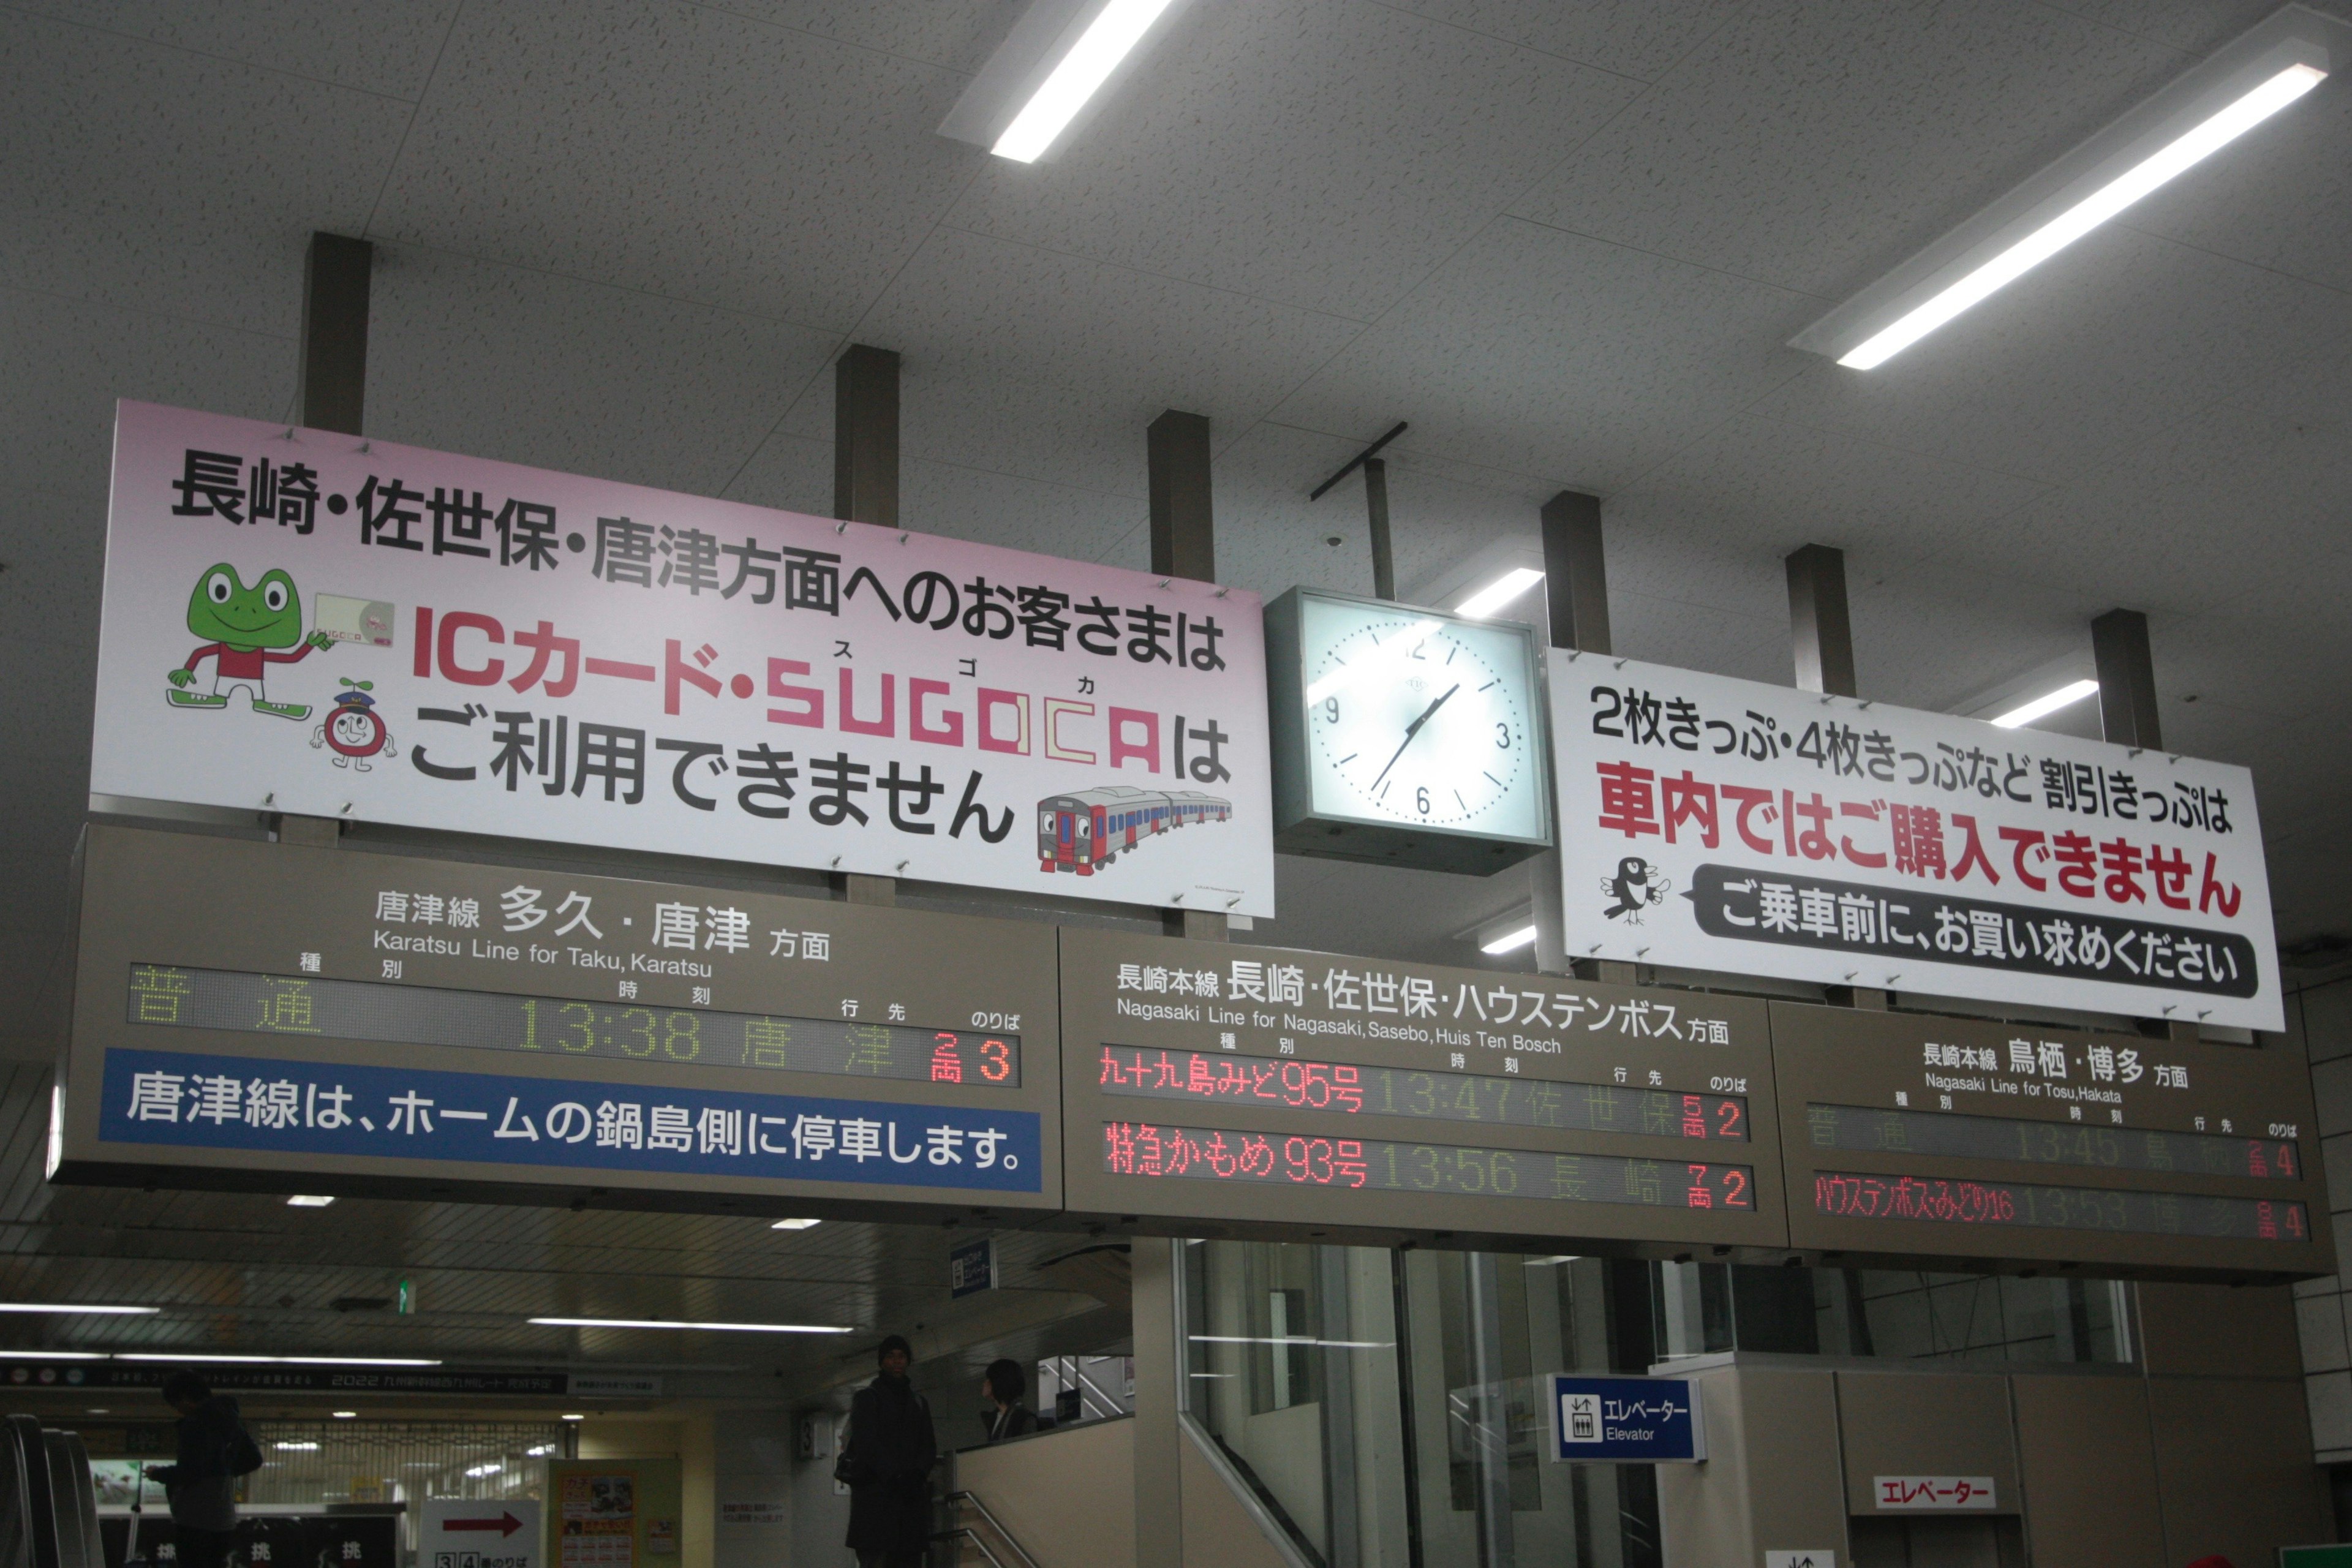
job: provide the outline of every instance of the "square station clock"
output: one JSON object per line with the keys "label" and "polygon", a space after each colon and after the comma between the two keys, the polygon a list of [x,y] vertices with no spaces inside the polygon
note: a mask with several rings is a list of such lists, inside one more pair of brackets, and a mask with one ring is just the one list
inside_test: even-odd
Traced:
{"label": "square station clock", "polygon": [[1276,848],[1295,853],[1482,875],[1501,869],[1551,846],[1549,741],[1534,633],[1523,624],[1460,618],[1416,606],[1301,588],[1286,593],[1265,608]]}

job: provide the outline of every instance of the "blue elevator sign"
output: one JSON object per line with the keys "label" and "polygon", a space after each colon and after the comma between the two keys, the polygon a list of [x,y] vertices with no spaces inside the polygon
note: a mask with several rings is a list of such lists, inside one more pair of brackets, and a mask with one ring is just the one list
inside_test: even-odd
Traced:
{"label": "blue elevator sign", "polygon": [[1554,1459],[1573,1462],[1674,1463],[1703,1461],[1706,1456],[1696,1387],[1687,1380],[1642,1377],[1596,1377],[1554,1374],[1548,1379]]}

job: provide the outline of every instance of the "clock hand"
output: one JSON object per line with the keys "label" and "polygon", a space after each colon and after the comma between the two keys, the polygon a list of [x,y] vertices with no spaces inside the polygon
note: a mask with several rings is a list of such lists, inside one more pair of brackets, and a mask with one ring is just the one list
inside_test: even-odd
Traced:
{"label": "clock hand", "polygon": [[1458,682],[1431,703],[1408,727],[1400,746],[1370,786],[1376,789],[1425,723],[1461,688]]}

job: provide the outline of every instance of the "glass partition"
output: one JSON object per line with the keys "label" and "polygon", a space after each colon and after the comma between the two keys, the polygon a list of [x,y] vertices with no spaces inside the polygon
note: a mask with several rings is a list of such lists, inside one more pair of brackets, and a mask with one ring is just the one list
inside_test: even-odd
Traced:
{"label": "glass partition", "polygon": [[1233,1242],[1195,1242],[1184,1247],[1190,1414],[1307,1559],[1324,1568],[1420,1568],[1421,1564],[1647,1568],[1657,1563],[1654,1492],[1647,1469],[1549,1463],[1539,1377],[1550,1372],[1612,1367],[1608,1267],[1596,1260]]}

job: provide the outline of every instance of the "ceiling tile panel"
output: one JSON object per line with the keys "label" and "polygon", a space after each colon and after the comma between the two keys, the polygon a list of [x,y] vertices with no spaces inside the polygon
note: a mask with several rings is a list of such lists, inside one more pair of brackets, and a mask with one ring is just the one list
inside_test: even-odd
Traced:
{"label": "ceiling tile panel", "polygon": [[1525,0],[1391,0],[1395,8],[1645,81],[1654,79],[1738,13],[1739,0],[1563,0],[1555,4],[1527,4]]}
{"label": "ceiling tile panel", "polygon": [[1832,303],[1928,242],[2116,116],[2187,63],[2178,51],[2030,1],[1758,0],[1707,39],[1513,211],[1558,226],[1808,292]]}
{"label": "ceiling tile panel", "polygon": [[87,26],[223,59],[411,101],[421,97],[460,0],[345,0],[328,6],[298,0],[35,0],[18,7]]}
{"label": "ceiling tile panel", "polygon": [[1125,418],[1142,425],[1170,406],[1243,424],[1261,416],[1358,332],[1358,325],[1330,315],[950,228],[939,232],[896,278],[857,331],[859,339],[883,347],[926,344],[929,357],[967,377],[1000,374],[1088,391]]}
{"label": "ceiling tile panel", "polygon": [[2060,581],[2145,611],[2194,616],[2314,572],[2332,585],[2352,577],[2352,538],[2344,529],[2345,497],[2352,491],[2352,409],[2323,420],[2295,420],[2218,403],[2127,447],[2119,456],[2019,509],[1978,518],[1948,538],[1947,554],[1990,576],[2042,582]]}
{"label": "ceiling tile panel", "polygon": [[388,440],[699,494],[719,492],[758,447],[796,394],[823,371],[838,339],[776,320],[679,302],[625,289],[406,246],[380,247],[373,279],[366,429]]}
{"label": "ceiling tile panel", "polygon": [[408,103],[14,12],[0,12],[0,283],[205,322],[291,335],[299,326],[300,258],[310,230],[360,231],[411,114]]}
{"label": "ceiling tile panel", "polygon": [[848,327],[950,205],[982,154],[934,135],[962,79],[942,68],[692,5],[583,0],[558,7],[478,0],[463,12],[384,196],[376,228],[388,236],[838,331]]}
{"label": "ceiling tile panel", "polygon": [[1379,430],[1400,416],[1412,420],[1415,442],[1456,458],[1523,472],[1559,475],[1562,483],[1605,494],[1626,486],[1697,437],[1806,368],[1811,359],[1781,345],[1807,315],[1806,303],[1788,291],[1510,218],[1489,226],[1276,410],[1282,422],[1326,430]]}
{"label": "ceiling tile panel", "polygon": [[1255,0],[1247,5],[1200,5],[1181,15],[1115,98],[1061,155],[1031,166],[991,158],[950,221],[982,232],[1363,320],[1384,309],[1633,99],[1640,84],[1381,5],[1309,0]]}
{"label": "ceiling tile panel", "polygon": [[967,75],[977,71],[1015,20],[1021,9],[1020,0],[706,0],[712,9],[743,15],[855,46],[934,65]]}

